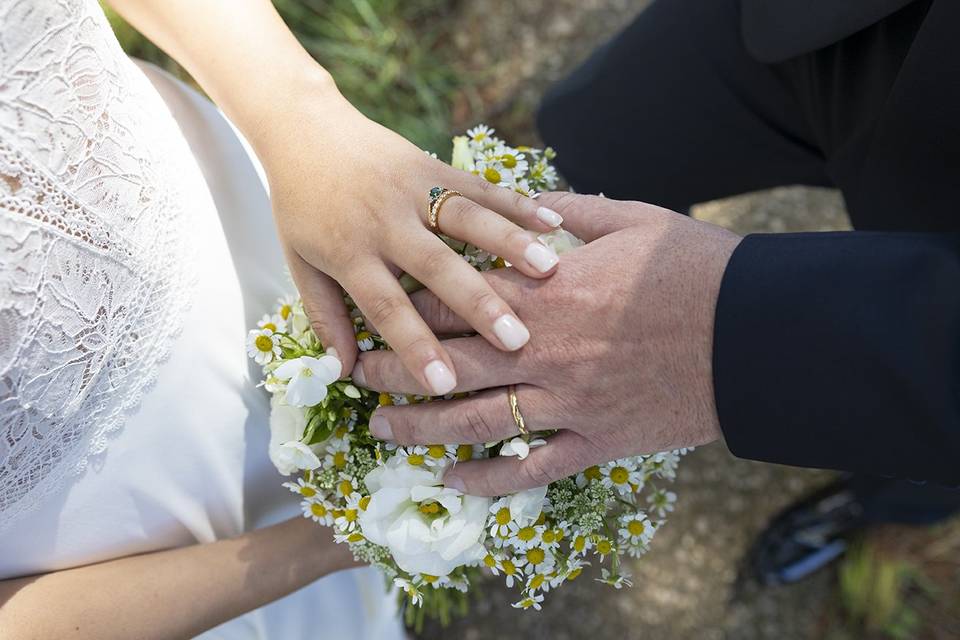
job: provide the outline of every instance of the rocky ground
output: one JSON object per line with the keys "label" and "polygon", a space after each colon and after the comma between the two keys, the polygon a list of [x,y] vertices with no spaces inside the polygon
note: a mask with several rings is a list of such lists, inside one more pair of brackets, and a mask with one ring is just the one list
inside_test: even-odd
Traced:
{"label": "rocky ground", "polygon": [[[772,515],[802,494],[830,480],[831,474],[735,460],[720,443],[695,451],[683,462],[675,488],[680,497],[677,509],[647,556],[633,563],[634,587],[618,592],[596,582],[589,573],[559,591],[549,594],[542,613],[519,612],[508,605],[517,598],[497,581],[490,581],[470,616],[446,629],[431,626],[420,636],[425,639],[456,638],[471,640],[494,638],[617,640],[639,638],[652,640],[717,639],[810,639],[831,636],[836,609],[835,573],[827,571],[799,585],[765,590],[737,584],[738,566],[751,541]],[[529,0],[519,3],[502,0],[473,0],[461,4],[449,29],[453,47],[466,72],[483,79],[474,90],[463,92],[455,113],[460,127],[481,119],[494,125],[512,142],[536,142],[531,116],[546,85],[558,78],[645,7],[648,0]],[[760,231],[838,230],[849,226],[840,195],[832,190],[786,187],[699,205],[693,215],[744,233]]]}

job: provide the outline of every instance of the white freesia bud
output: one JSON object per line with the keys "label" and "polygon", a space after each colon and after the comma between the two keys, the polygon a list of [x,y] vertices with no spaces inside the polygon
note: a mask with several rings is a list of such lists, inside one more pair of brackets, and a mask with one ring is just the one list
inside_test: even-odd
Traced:
{"label": "white freesia bud", "polygon": [[458,136],[453,139],[453,148],[451,161],[451,165],[455,168],[467,171],[473,171],[475,167],[474,164],[474,156],[469,144],[469,138],[466,136]]}
{"label": "white freesia bud", "polygon": [[584,245],[584,242],[566,230],[561,228],[553,231],[540,234],[538,238],[541,242],[554,250],[559,255],[567,252],[580,246]]}
{"label": "white freesia bud", "polygon": [[511,515],[511,519],[516,522],[522,527],[532,524],[539,518],[542,511],[547,491],[547,486],[527,490],[511,495],[508,500],[508,506]]}
{"label": "white freesia bud", "polygon": [[520,437],[516,437],[511,440],[503,444],[499,452],[501,456],[517,456],[521,461],[528,456],[531,449],[537,447],[545,445],[546,441],[541,438],[536,438],[528,442],[524,439]]}
{"label": "white freesia bud", "polygon": [[404,457],[394,456],[383,465],[374,469],[363,479],[371,494],[370,503],[359,515],[362,534],[371,542],[388,547],[398,566],[406,572],[445,576],[459,566],[478,561],[485,553],[482,543],[485,536],[485,526],[491,499],[464,495],[455,490],[443,487],[440,479],[445,467],[411,466]]}
{"label": "white freesia bud", "polygon": [[347,385],[343,390],[345,395],[350,398],[355,399],[359,399],[361,396],[360,391],[353,385]]}
{"label": "white freesia bud", "polygon": [[271,399],[270,429],[271,435],[268,452],[271,461],[282,475],[288,475],[300,469],[317,469],[321,464],[320,460],[308,446],[300,442],[307,424],[306,409],[292,406],[283,401],[283,394],[276,394]]}
{"label": "white freesia bud", "polygon": [[285,362],[274,371],[274,376],[280,380],[289,380],[286,392],[286,402],[291,405],[299,407],[312,407],[323,401],[327,394],[327,387],[339,378],[342,368],[342,364],[339,359],[329,355],[325,355],[318,358],[303,356]]}

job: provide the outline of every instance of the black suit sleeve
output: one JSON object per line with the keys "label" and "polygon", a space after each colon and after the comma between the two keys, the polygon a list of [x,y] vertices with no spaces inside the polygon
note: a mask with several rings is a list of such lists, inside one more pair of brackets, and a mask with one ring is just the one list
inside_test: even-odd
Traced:
{"label": "black suit sleeve", "polygon": [[747,236],[728,263],[717,304],[714,343],[714,382],[720,424],[730,450],[739,457],[798,466],[819,467],[960,485],[960,234],[841,232]]}

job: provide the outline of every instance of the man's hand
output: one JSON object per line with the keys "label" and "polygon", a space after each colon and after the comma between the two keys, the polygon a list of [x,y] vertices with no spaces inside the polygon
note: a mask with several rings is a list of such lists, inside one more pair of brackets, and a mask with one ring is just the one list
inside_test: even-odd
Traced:
{"label": "man's hand", "polygon": [[[616,458],[708,443],[721,437],[714,399],[711,361],[715,307],[724,269],[740,238],[725,230],[652,205],[558,192],[541,196],[541,203],[561,213],[567,229],[589,243],[566,254],[554,278],[533,280],[510,268],[484,273],[494,290],[515,309],[530,329],[531,341],[519,352],[500,352],[481,337],[458,337],[442,342],[458,370],[457,392],[487,390],[465,399],[378,408],[369,425],[376,436],[402,444],[480,443],[504,439],[518,434],[503,386],[516,384],[519,405],[530,431],[558,429],[545,446],[535,448],[524,461],[511,456],[457,464],[445,477],[445,484],[471,494],[498,495],[542,485],[589,467]],[[362,355],[353,376],[359,384],[380,391],[425,394],[429,393],[408,373],[395,353],[373,350]],[[414,295],[415,305],[437,334],[464,334],[471,327],[425,290]]]}

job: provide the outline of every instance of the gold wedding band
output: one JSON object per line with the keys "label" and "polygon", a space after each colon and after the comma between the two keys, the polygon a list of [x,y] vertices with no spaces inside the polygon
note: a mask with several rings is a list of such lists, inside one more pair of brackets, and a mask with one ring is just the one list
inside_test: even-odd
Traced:
{"label": "gold wedding band", "polygon": [[526,436],[530,434],[525,424],[525,421],[518,405],[515,385],[510,385],[508,388],[508,396],[511,412],[519,432],[521,435]]}
{"label": "gold wedding band", "polygon": [[428,223],[431,230],[436,233],[440,233],[438,221],[441,208],[444,203],[450,198],[456,196],[463,196],[460,192],[437,186],[431,189],[429,193]]}

